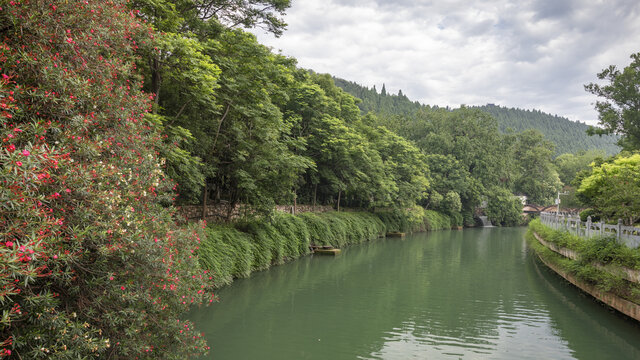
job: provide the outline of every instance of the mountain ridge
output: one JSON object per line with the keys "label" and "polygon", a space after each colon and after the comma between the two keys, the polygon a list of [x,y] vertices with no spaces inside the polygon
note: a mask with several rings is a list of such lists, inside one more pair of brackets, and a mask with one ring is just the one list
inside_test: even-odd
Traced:
{"label": "mountain ridge", "polygon": [[[503,133],[509,131],[519,132],[529,129],[536,129],[543,133],[545,137],[556,145],[556,156],[565,153],[575,153],[583,150],[602,149],[610,156],[617,153],[621,150],[616,144],[618,137],[613,135],[605,136],[589,136],[586,132],[589,126],[579,121],[573,121],[561,116],[549,114],[537,109],[522,109],[490,104],[479,106],[467,106],[471,108],[477,108],[490,114],[497,120],[499,129]],[[361,100],[358,106],[364,115],[369,112],[387,115],[406,116],[411,117],[424,108],[438,108],[441,106],[421,104],[417,101],[412,101],[400,91],[396,94],[388,94],[384,84],[380,92],[375,87],[369,88],[350,81],[334,77],[335,84],[343,90]]]}

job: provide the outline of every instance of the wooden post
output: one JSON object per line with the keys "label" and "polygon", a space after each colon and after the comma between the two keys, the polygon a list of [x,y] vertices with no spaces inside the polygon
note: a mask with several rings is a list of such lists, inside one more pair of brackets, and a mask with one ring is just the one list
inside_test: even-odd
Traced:
{"label": "wooden post", "polygon": [[339,192],[337,202],[337,210],[339,213],[340,209],[341,193],[341,190],[339,190]]}

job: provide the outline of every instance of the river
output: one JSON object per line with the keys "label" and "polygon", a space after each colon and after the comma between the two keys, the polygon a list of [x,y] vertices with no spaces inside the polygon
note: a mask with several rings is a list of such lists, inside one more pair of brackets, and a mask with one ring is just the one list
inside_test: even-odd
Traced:
{"label": "river", "polygon": [[516,359],[640,359],[640,325],[600,305],[545,268],[527,248],[524,238],[525,228],[480,228],[461,231],[442,231],[410,235],[403,239],[382,239],[345,249],[338,257],[311,256],[253,275],[219,291],[220,302],[207,308],[194,309],[189,316],[205,334],[212,349],[209,358],[222,360],[275,359]]}

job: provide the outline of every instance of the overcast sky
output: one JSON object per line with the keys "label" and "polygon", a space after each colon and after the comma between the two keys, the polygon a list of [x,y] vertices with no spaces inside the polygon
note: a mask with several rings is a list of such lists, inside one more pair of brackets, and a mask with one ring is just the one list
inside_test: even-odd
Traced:
{"label": "overcast sky", "polygon": [[584,91],[583,85],[597,80],[596,74],[612,63],[622,68],[630,63],[629,55],[640,50],[640,0],[634,0],[419,0],[294,0],[285,18],[289,28],[279,39],[260,31],[254,31],[262,43],[297,59],[301,67],[343,78],[371,88],[375,84],[379,92],[383,83],[389,92],[396,93],[400,89],[411,99],[427,104],[457,107],[461,104],[476,105],[492,103],[509,107],[536,109],[593,124],[597,123],[597,115],[592,104],[596,98]]}

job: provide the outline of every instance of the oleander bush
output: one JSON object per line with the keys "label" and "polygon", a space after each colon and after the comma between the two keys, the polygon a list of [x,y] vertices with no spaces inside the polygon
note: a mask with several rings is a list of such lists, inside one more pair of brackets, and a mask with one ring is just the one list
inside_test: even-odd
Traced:
{"label": "oleander bush", "polygon": [[206,352],[206,344],[191,323],[179,320],[181,315],[191,304],[212,302],[210,275],[201,269],[196,255],[203,230],[197,226],[178,229],[172,219],[172,210],[161,205],[171,203],[173,185],[165,176],[157,150],[165,146],[156,125],[145,117],[152,99],[141,91],[134,63],[137,47],[152,46],[153,32],[120,0],[65,1],[1,0],[0,5],[0,303],[2,310],[0,325],[0,356],[21,359],[181,359]]}

